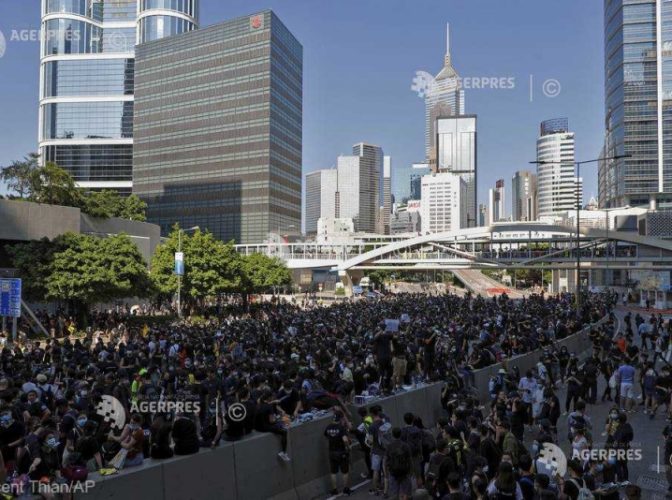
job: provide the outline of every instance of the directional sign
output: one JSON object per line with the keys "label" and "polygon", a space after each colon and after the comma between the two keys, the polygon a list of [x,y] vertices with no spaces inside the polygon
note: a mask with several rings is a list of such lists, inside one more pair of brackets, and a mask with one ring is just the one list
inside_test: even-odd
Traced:
{"label": "directional sign", "polygon": [[0,279],[0,316],[15,317],[21,317],[21,287],[22,283],[21,279]]}

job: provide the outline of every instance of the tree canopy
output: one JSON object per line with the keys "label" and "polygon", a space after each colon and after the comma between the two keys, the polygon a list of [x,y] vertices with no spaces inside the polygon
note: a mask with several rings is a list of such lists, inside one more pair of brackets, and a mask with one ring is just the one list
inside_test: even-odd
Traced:
{"label": "tree canopy", "polygon": [[169,237],[158,247],[153,257],[151,265],[151,276],[158,291],[165,295],[174,295],[177,291],[177,277],[174,273],[174,256],[180,247],[179,242],[181,238],[181,250],[184,254],[184,262],[185,272],[181,279],[181,285],[182,295],[187,299],[202,299],[209,296],[214,296],[224,293],[236,292],[241,285],[240,264],[240,259],[232,244],[227,244],[215,239],[211,233],[197,230],[192,234],[181,232],[179,226],[175,226]]}
{"label": "tree canopy", "polygon": [[88,306],[94,303],[137,296],[142,297],[152,296],[153,292],[146,265],[138,249],[128,236],[123,234],[102,238],[95,236],[67,233],[52,241],[44,240],[18,244],[10,248],[13,264],[19,271],[20,276],[24,279],[26,294],[30,300],[65,300]]}
{"label": "tree canopy", "polygon": [[95,192],[86,192],[78,188],[72,176],[66,171],[54,163],[48,161],[43,167],[38,164],[39,155],[32,153],[23,160],[14,162],[0,171],[0,177],[6,184],[14,199],[22,199],[38,203],[75,207],[94,217],[106,218],[117,217],[142,222],[146,221],[146,203],[135,195],[131,195],[127,197],[120,196],[118,192],[110,190]]}

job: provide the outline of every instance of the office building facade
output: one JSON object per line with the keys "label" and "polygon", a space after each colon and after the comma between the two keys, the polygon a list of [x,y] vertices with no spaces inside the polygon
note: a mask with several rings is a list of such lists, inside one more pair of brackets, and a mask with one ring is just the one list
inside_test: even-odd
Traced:
{"label": "office building facade", "polygon": [[465,115],[464,98],[464,92],[461,88],[459,75],[452,64],[450,41],[450,28],[447,24],[446,33],[446,54],[444,60],[444,66],[431,83],[426,91],[425,100],[425,125],[426,147],[426,162],[433,171],[439,171],[437,156],[437,118],[442,117]]}
{"label": "office building facade", "polygon": [[197,226],[211,231],[217,238],[244,243],[263,242],[270,233],[299,232],[301,228],[302,146],[302,93],[303,47],[272,11],[264,11],[188,33],[139,45],[136,49],[134,182],[133,191],[148,203],[148,219],[160,225],[165,233],[177,221],[183,227]]}
{"label": "office building facade", "polygon": [[655,205],[656,201],[664,203],[672,203],[672,3],[664,0],[604,0],[605,83],[605,139],[603,157],[612,157],[616,155],[631,155],[630,157],[604,161],[599,164],[599,204],[604,207]]}
{"label": "office building facade", "polygon": [[494,188],[489,189],[488,206],[489,224],[502,221],[506,219],[505,204],[505,184],[503,179],[497,180]]}
{"label": "office building facade", "polygon": [[512,181],[512,219],[515,221],[532,221],[536,220],[537,188],[537,178],[535,174],[529,171],[524,170],[515,172]]}
{"label": "office building facade", "polygon": [[112,189],[129,194],[132,186],[135,46],[139,42],[157,39],[196,29],[198,25],[198,0],[42,0],[42,32],[48,34],[41,42],[39,105],[39,148],[42,162],[55,162],[71,174],[80,187],[91,190]]}
{"label": "office building facade", "polygon": [[438,233],[458,230],[467,227],[467,213],[461,209],[464,199],[467,195],[467,184],[461,176],[453,173],[445,172],[423,176],[422,180],[421,219],[422,234]]}
{"label": "office building facade", "polygon": [[543,121],[540,127],[540,134],[537,140],[537,161],[545,163],[537,164],[537,187],[538,217],[553,217],[576,207],[576,189],[582,190],[581,181],[576,179],[575,172],[575,144],[574,133],[569,131],[568,122],[566,118]]}
{"label": "office building facade", "polygon": [[390,223],[392,211],[392,195],[391,191],[392,187],[392,161],[390,156],[384,156],[383,161],[382,192],[380,219],[378,233],[389,235],[390,233]]}
{"label": "office building facade", "polygon": [[335,219],[337,214],[336,195],[338,187],[338,169],[326,169],[313,172],[306,175],[305,182],[306,201],[305,216],[305,233],[311,235],[317,233],[318,229],[318,222],[320,218],[324,219],[328,218]]}
{"label": "office building facade", "polygon": [[442,117],[437,119],[436,156],[437,161],[436,166],[439,173],[447,172],[459,175],[466,184],[466,195],[462,200],[461,208],[467,221],[467,227],[476,227],[477,221],[477,117],[467,115],[452,117]]}
{"label": "office building facade", "polygon": [[384,168],[387,161],[391,167],[391,160],[385,158],[382,148],[378,146],[365,143],[358,143],[353,146],[353,154],[349,156],[339,156],[337,162],[338,177],[337,206],[337,218],[353,218],[356,232],[377,233],[381,226],[381,202],[385,196],[383,183]]}

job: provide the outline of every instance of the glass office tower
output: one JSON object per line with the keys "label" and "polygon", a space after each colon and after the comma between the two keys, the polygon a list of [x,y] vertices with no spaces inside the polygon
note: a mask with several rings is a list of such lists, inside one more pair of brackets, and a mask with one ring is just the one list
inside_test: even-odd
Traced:
{"label": "glass office tower", "polygon": [[134,87],[134,50],[136,43],[197,29],[198,0],[42,0],[42,29],[45,35],[41,44],[39,128],[39,146],[42,162],[55,162],[70,173],[80,187],[93,190],[111,189],[130,194],[132,186]]}
{"label": "glass office tower", "polygon": [[303,62],[303,47],[272,11],[265,11],[172,37],[138,45],[136,49],[134,178],[132,191],[148,203],[148,220],[160,225],[165,234],[178,221],[182,227],[198,226],[211,231],[219,240],[258,244],[268,238],[270,233],[300,232],[301,227]]}
{"label": "glass office tower", "polygon": [[605,156],[629,154],[630,158],[600,162],[599,167],[599,202],[601,207],[655,205],[656,201],[668,203],[672,202],[672,2],[660,0],[604,0],[605,38],[605,142],[603,152]]}

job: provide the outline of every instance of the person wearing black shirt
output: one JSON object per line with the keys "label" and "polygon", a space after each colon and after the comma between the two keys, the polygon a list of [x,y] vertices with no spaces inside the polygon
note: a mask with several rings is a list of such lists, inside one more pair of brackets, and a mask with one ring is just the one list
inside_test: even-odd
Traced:
{"label": "person wearing black shirt", "polygon": [[381,378],[381,388],[384,390],[388,390],[392,374],[392,361],[391,342],[393,338],[392,333],[381,330],[376,333],[373,340],[376,359],[378,365]]}
{"label": "person wearing black shirt", "polygon": [[281,439],[281,451],[277,454],[281,459],[287,462],[291,460],[287,454],[288,438],[287,431],[280,421],[277,420],[275,407],[272,403],[273,398],[273,394],[270,390],[266,390],[263,394],[258,405],[255,418],[256,422],[255,429],[260,432],[266,432],[278,435]]}
{"label": "person wearing black shirt", "polygon": [[196,425],[192,419],[187,415],[183,414],[178,414],[173,424],[172,433],[173,440],[175,444],[174,449],[176,455],[188,455],[197,453],[199,449],[200,445],[198,437]]}
{"label": "person wearing black shirt", "polygon": [[349,448],[350,442],[347,429],[343,424],[343,414],[338,410],[334,412],[334,421],[328,425],[324,432],[324,436],[328,439],[330,469],[332,488],[331,495],[338,495],[337,480],[338,471],[342,472],[344,485],[343,494],[348,496],[351,492],[349,485]]}

